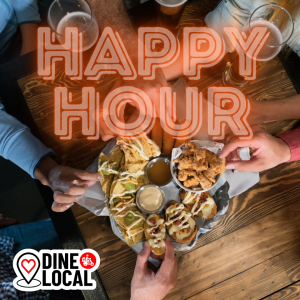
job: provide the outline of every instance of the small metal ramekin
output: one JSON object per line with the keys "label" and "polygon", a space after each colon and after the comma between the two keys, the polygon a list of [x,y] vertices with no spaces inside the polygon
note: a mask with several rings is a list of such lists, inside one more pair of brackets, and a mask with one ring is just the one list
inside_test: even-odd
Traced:
{"label": "small metal ramekin", "polygon": [[171,175],[170,180],[166,183],[162,185],[158,185],[156,186],[164,186],[168,184],[172,181],[173,177],[172,179],[171,167],[171,163],[169,159],[165,157],[158,157],[156,158],[155,158],[149,162],[147,166],[145,171],[146,177],[151,184],[155,185],[157,185],[156,184],[152,182],[151,181],[148,176],[148,173],[149,169],[155,162],[160,161],[164,161],[168,163],[170,167],[170,171]]}
{"label": "small metal ramekin", "polygon": [[[144,212],[148,214],[154,214],[159,212],[164,208],[166,200],[165,195],[162,189],[158,188],[160,187],[155,185],[150,184],[148,185],[146,185],[140,188],[136,195],[136,203],[139,209]],[[162,196],[162,202],[160,206],[157,210],[153,211],[149,211],[142,207],[139,202],[141,193],[148,187],[154,187],[158,189],[161,192]]]}

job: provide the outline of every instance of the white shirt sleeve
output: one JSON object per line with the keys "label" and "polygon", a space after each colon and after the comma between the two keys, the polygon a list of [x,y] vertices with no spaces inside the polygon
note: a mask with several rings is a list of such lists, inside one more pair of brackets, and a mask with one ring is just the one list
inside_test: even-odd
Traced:
{"label": "white shirt sleeve", "polygon": [[19,25],[26,23],[34,23],[39,22],[41,21],[38,9],[37,1],[35,0],[12,0],[12,3],[15,14]]}
{"label": "white shirt sleeve", "polygon": [[54,152],[50,149],[46,147],[43,143],[33,136],[28,127],[27,127],[16,119],[8,114],[3,110],[3,106],[4,105],[0,104],[0,156],[11,161],[28,173],[31,177],[35,178],[34,174],[35,170],[39,163],[44,157],[49,155],[54,156]]}

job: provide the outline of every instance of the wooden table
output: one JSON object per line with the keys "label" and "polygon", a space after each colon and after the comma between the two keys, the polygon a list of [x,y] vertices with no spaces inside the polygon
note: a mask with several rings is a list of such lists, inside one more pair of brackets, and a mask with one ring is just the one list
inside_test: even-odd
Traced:
{"label": "wooden table", "polygon": [[[167,295],[166,299],[272,299],[300,299],[300,198],[300,162],[296,162],[278,166],[274,169],[262,172],[260,182],[249,190],[231,199],[227,215],[216,224],[212,230],[200,238],[194,248],[190,251],[176,253],[178,260],[178,282],[174,289]],[[57,79],[49,82],[44,81],[36,74],[36,52],[0,67],[1,96],[9,113],[14,115],[29,126],[40,139],[57,153],[59,162],[78,168],[86,168],[99,153],[106,143],[99,141],[89,141],[79,133],[79,124],[74,125],[75,137],[72,141],[61,141],[54,135],[53,120],[53,87],[61,85],[67,85],[71,91],[78,93],[73,102],[80,101],[81,96],[78,92],[86,82],[71,82],[64,76],[62,67],[57,68]],[[42,194],[58,234],[65,248],[91,248],[97,251],[102,259],[98,272],[94,277],[98,283],[98,288],[94,291],[84,291],[85,299],[105,299],[107,295],[111,299],[130,299],[130,285],[137,255],[123,242],[113,234],[108,217],[98,217],[76,204],[67,212],[60,214],[51,212],[52,193],[49,189],[39,185]],[[245,87],[244,93],[259,101],[270,101],[294,95],[299,91],[298,67],[291,63],[284,62],[291,78],[288,75],[279,59],[275,58],[271,61],[259,66],[257,79]],[[233,58],[228,55],[218,66],[204,72],[201,81],[187,82],[191,86],[197,86],[200,91],[212,85],[221,86],[220,78],[225,64]],[[288,121],[267,123],[263,126],[273,134],[288,130],[299,125],[297,119]],[[107,77],[94,84],[100,91],[100,95],[105,95],[114,83],[115,77]],[[206,14],[203,10],[203,0],[187,7],[184,15],[197,15],[194,20],[199,20],[199,13]],[[190,24],[193,17],[182,21],[184,25]]]}

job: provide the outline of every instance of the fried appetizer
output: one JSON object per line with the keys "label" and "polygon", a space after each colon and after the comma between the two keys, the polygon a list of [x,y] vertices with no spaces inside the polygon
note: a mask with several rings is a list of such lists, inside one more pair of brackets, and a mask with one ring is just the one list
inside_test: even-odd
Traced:
{"label": "fried appetizer", "polygon": [[217,163],[218,161],[218,156],[212,152],[206,149],[205,148],[206,154],[205,158],[208,163],[208,164]]}
{"label": "fried appetizer", "polygon": [[190,241],[194,238],[196,234],[198,229],[195,218],[192,214],[182,203],[178,203],[177,201],[171,200],[166,207],[166,224],[169,235],[176,241],[179,243],[186,243]]}
{"label": "fried appetizer", "polygon": [[219,162],[214,163],[210,164],[210,166],[211,170],[212,170],[217,174],[221,174],[225,171],[226,163],[226,158],[221,158]]}
{"label": "fried appetizer", "polygon": [[198,176],[200,184],[203,190],[209,189],[211,187],[212,183],[212,182],[201,173],[198,173]]}
{"label": "fried appetizer", "polygon": [[217,208],[216,204],[214,200],[207,191],[205,192],[195,193],[187,191],[184,191],[183,188],[180,192],[180,197],[182,201],[183,204],[190,210],[192,214],[204,219],[209,219],[213,218],[216,214],[217,212]]}
{"label": "fried appetizer", "polygon": [[154,125],[151,132],[151,139],[156,143],[160,150],[162,150],[163,136],[163,131],[162,127],[160,123],[160,119],[156,117]]}
{"label": "fried appetizer", "polygon": [[174,137],[165,131],[164,130],[163,137],[163,144],[162,153],[167,154],[165,155],[170,155],[172,151],[175,140]]}
{"label": "fried appetizer", "polygon": [[216,181],[216,176],[223,173],[225,169],[226,163],[226,158],[218,159],[218,156],[212,152],[204,148],[198,149],[197,145],[189,141],[185,143],[186,150],[179,157],[173,160],[174,163],[178,163],[178,180],[181,181],[186,188],[193,188],[200,187],[204,190],[209,189]]}
{"label": "fried appetizer", "polygon": [[126,242],[130,247],[138,243],[143,236],[144,232],[144,226],[145,216],[139,212],[137,207],[135,203],[131,203],[121,207],[113,209],[115,210],[114,218],[119,227],[119,228],[122,233],[124,237]]}
{"label": "fried appetizer", "polygon": [[152,252],[157,255],[161,255],[165,253],[165,244],[166,236],[165,221],[163,216],[160,216],[156,214],[151,214],[146,220],[144,224],[145,234],[145,236],[148,241],[150,245],[151,249]]}

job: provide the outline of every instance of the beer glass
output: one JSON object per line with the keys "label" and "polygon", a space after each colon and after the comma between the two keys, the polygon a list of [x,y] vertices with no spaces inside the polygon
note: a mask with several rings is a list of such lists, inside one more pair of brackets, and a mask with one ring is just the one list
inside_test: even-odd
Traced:
{"label": "beer glass", "polygon": [[49,26],[55,32],[58,41],[63,44],[65,40],[65,27],[77,27],[79,31],[83,38],[83,51],[87,50],[93,46],[96,42],[98,38],[99,34],[99,29],[97,21],[94,16],[90,6],[85,0],[54,0],[49,8],[47,17]]}
{"label": "beer glass", "polygon": [[158,27],[164,27],[176,34],[176,28],[180,19],[184,7],[187,0],[155,0],[154,3],[156,9],[158,21]]}
{"label": "beer glass", "polygon": [[[260,51],[255,60],[260,61],[269,61],[277,55],[293,34],[294,27],[292,18],[287,10],[280,6],[275,4],[267,4],[261,6],[254,10],[250,17],[244,26],[243,30],[246,34],[248,36],[255,27],[267,27],[269,34],[269,36]],[[227,65],[223,74],[222,81],[225,86],[232,86],[240,88],[247,84],[247,77],[239,76],[239,64],[236,58],[232,65]]]}

